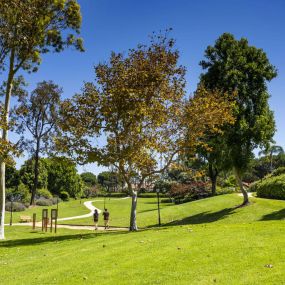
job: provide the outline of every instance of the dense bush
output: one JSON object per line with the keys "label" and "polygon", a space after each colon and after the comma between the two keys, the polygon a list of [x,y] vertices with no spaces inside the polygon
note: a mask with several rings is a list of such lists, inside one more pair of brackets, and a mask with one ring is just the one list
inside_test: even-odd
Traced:
{"label": "dense bush", "polygon": [[59,197],[64,201],[68,201],[70,197],[68,192],[64,191],[60,192],[60,193]]}
{"label": "dense bush", "polygon": [[[22,203],[18,202],[13,202],[12,207],[12,211],[15,212],[20,212],[25,210],[26,209],[25,207]],[[11,211],[11,202],[6,202],[5,206],[5,210],[7,211]]]}
{"label": "dense bush", "polygon": [[278,176],[284,174],[285,174],[285,167],[280,167],[276,169],[271,173],[271,176]]}
{"label": "dense bush", "polygon": [[228,194],[235,193],[237,192],[237,188],[235,187],[221,187],[217,186],[216,192],[218,196],[219,195]]}
{"label": "dense bush", "polygon": [[42,189],[37,190],[37,196],[40,198],[50,199],[52,198],[52,194],[46,189],[42,188]]}
{"label": "dense bush", "polygon": [[235,187],[236,185],[236,180],[234,175],[230,175],[228,178],[223,181],[221,186],[224,187]]}
{"label": "dense bush", "polygon": [[169,193],[170,198],[174,199],[174,202],[177,204],[200,199],[210,196],[210,192],[208,184],[202,181],[192,181],[191,183],[185,184],[179,183],[175,183],[171,185],[171,189]]}
{"label": "dense bush", "polygon": [[283,175],[268,177],[255,183],[250,187],[250,191],[256,191],[258,197],[264,198],[279,199],[285,200],[285,174],[281,174]]}
{"label": "dense bush", "polygon": [[36,205],[41,206],[52,206],[53,204],[51,200],[49,199],[39,198],[41,199],[36,200]]}
{"label": "dense bush", "polygon": [[62,199],[58,197],[55,197],[50,199],[53,205],[57,205],[55,204],[62,202]]}

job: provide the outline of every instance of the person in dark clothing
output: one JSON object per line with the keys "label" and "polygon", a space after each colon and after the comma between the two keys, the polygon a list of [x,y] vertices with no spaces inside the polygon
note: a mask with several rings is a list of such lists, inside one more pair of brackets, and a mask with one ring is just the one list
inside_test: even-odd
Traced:
{"label": "person in dark clothing", "polygon": [[103,213],[104,219],[104,223],[105,229],[109,228],[109,220],[110,214],[106,208]]}
{"label": "person in dark clothing", "polygon": [[99,213],[97,209],[95,209],[94,212],[93,217],[95,226],[95,230],[99,229],[98,228],[99,214]]}

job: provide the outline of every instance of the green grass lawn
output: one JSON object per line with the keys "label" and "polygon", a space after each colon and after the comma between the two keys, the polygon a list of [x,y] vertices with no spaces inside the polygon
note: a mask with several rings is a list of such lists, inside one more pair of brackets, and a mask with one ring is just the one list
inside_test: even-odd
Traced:
{"label": "green grass lawn", "polygon": [[[62,202],[58,204],[59,208],[59,218],[69,217],[72,216],[83,215],[89,213],[89,210],[83,205],[84,201],[86,201],[89,199],[84,199],[80,200],[72,200],[68,202]],[[25,211],[19,212],[13,212],[13,222],[17,224],[20,220],[20,216],[27,216],[27,215],[32,217],[33,213],[36,213],[37,217],[37,221],[41,221],[42,209],[49,209],[49,213],[50,213],[50,209],[54,209],[58,206],[54,205],[49,207],[36,206],[33,208],[26,209]],[[5,219],[5,223],[9,223],[10,219],[10,213],[6,211]]]}
{"label": "green grass lawn", "polygon": [[[285,266],[285,220],[285,201],[251,198],[251,205],[243,208],[234,208],[241,202],[241,198],[234,194],[220,196],[180,205],[164,205],[161,212],[164,226],[160,228],[150,228],[133,233],[125,232],[91,232],[60,229],[58,234],[32,232],[30,228],[24,227],[6,227],[7,240],[0,243],[0,284],[10,285],[19,284],[137,284],[223,284],[227,285],[238,284],[270,284],[274,285],[285,284],[284,270]],[[141,226],[154,226],[157,222],[155,200],[150,197],[149,203],[143,197],[139,202],[138,221]],[[119,224],[128,223],[128,210],[130,200],[115,200],[109,203],[113,223]],[[119,219],[115,218],[118,212],[123,213]]]}
{"label": "green grass lawn", "polygon": [[[236,223],[251,222],[269,219],[279,219],[280,215],[285,217],[285,201],[271,200],[256,198],[250,198],[251,203],[250,207],[238,208],[235,207],[242,202],[242,198],[235,194],[227,194],[229,195],[218,196],[188,203],[177,205],[166,203],[161,203],[161,213],[162,223],[167,225],[207,223],[211,222],[220,223]],[[120,227],[128,227],[130,214],[131,199],[120,200],[106,198],[106,206],[110,212],[110,225]],[[157,202],[156,198],[139,198],[138,202],[137,219],[139,227],[148,227],[157,226],[158,221],[157,214]],[[87,218],[61,222],[63,224],[77,224],[92,225],[92,218]],[[100,209],[104,209],[104,199],[98,198],[93,204]],[[102,225],[102,217],[100,219]]]}

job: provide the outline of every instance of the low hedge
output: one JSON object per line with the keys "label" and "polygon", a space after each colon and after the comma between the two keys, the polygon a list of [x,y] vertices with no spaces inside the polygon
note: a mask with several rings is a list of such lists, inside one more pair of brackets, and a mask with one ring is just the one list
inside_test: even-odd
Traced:
{"label": "low hedge", "polygon": [[269,177],[259,181],[255,183],[250,187],[250,191],[256,191],[258,197],[264,198],[275,199],[285,200],[285,174],[281,174],[283,175]]}
{"label": "low hedge", "polygon": [[[25,211],[26,207],[25,208],[24,204],[17,202],[13,202],[12,207],[12,211],[14,212],[18,212]],[[5,210],[7,211],[11,211],[11,202],[6,202],[5,206]]]}
{"label": "low hedge", "polygon": [[53,204],[51,200],[52,199],[39,198],[41,199],[36,200],[36,205],[41,206],[52,206]]}

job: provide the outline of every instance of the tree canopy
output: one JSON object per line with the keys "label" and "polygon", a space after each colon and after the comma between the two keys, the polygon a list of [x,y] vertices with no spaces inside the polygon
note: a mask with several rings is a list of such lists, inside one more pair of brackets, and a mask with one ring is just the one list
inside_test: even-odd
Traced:
{"label": "tree canopy", "polygon": [[[231,121],[231,101],[217,95],[218,91],[209,92],[204,88],[199,88],[193,97],[187,99],[185,92],[185,67],[178,65],[179,53],[174,47],[174,41],[162,35],[153,37],[149,45],[139,45],[134,49],[130,49],[126,57],[121,53],[112,53],[109,62],[95,66],[96,78],[96,83],[89,82],[85,84],[82,94],[77,94],[71,99],[65,100],[62,105],[62,135],[58,140],[58,145],[60,149],[84,163],[97,162],[102,165],[112,166],[118,171],[125,181],[132,196],[132,207],[130,223],[130,230],[137,230],[136,215],[137,193],[147,178],[166,169],[178,153],[186,148],[193,149],[201,142],[201,138],[206,130],[215,132],[219,130],[219,125],[226,121]],[[106,138],[104,146],[96,144],[96,138],[102,135]],[[163,162],[163,167],[159,161],[159,156]]]}
{"label": "tree canopy", "polygon": [[[208,89],[218,89],[225,92],[236,92],[236,106],[234,110],[235,124],[224,129],[224,141],[223,145],[228,153],[223,159],[228,159],[230,165],[234,167],[241,189],[244,195],[244,204],[248,203],[248,197],[242,186],[241,179],[242,172],[246,170],[250,161],[253,157],[253,150],[258,147],[266,147],[271,141],[275,131],[275,126],[273,114],[269,107],[268,103],[269,95],[267,89],[267,82],[277,76],[276,68],[270,63],[265,52],[261,49],[249,45],[247,39],[243,38],[236,40],[233,35],[226,33],[220,36],[213,46],[208,46],[205,52],[205,59],[200,63],[205,72],[201,76],[201,83]],[[220,144],[215,147],[220,148]]]}

